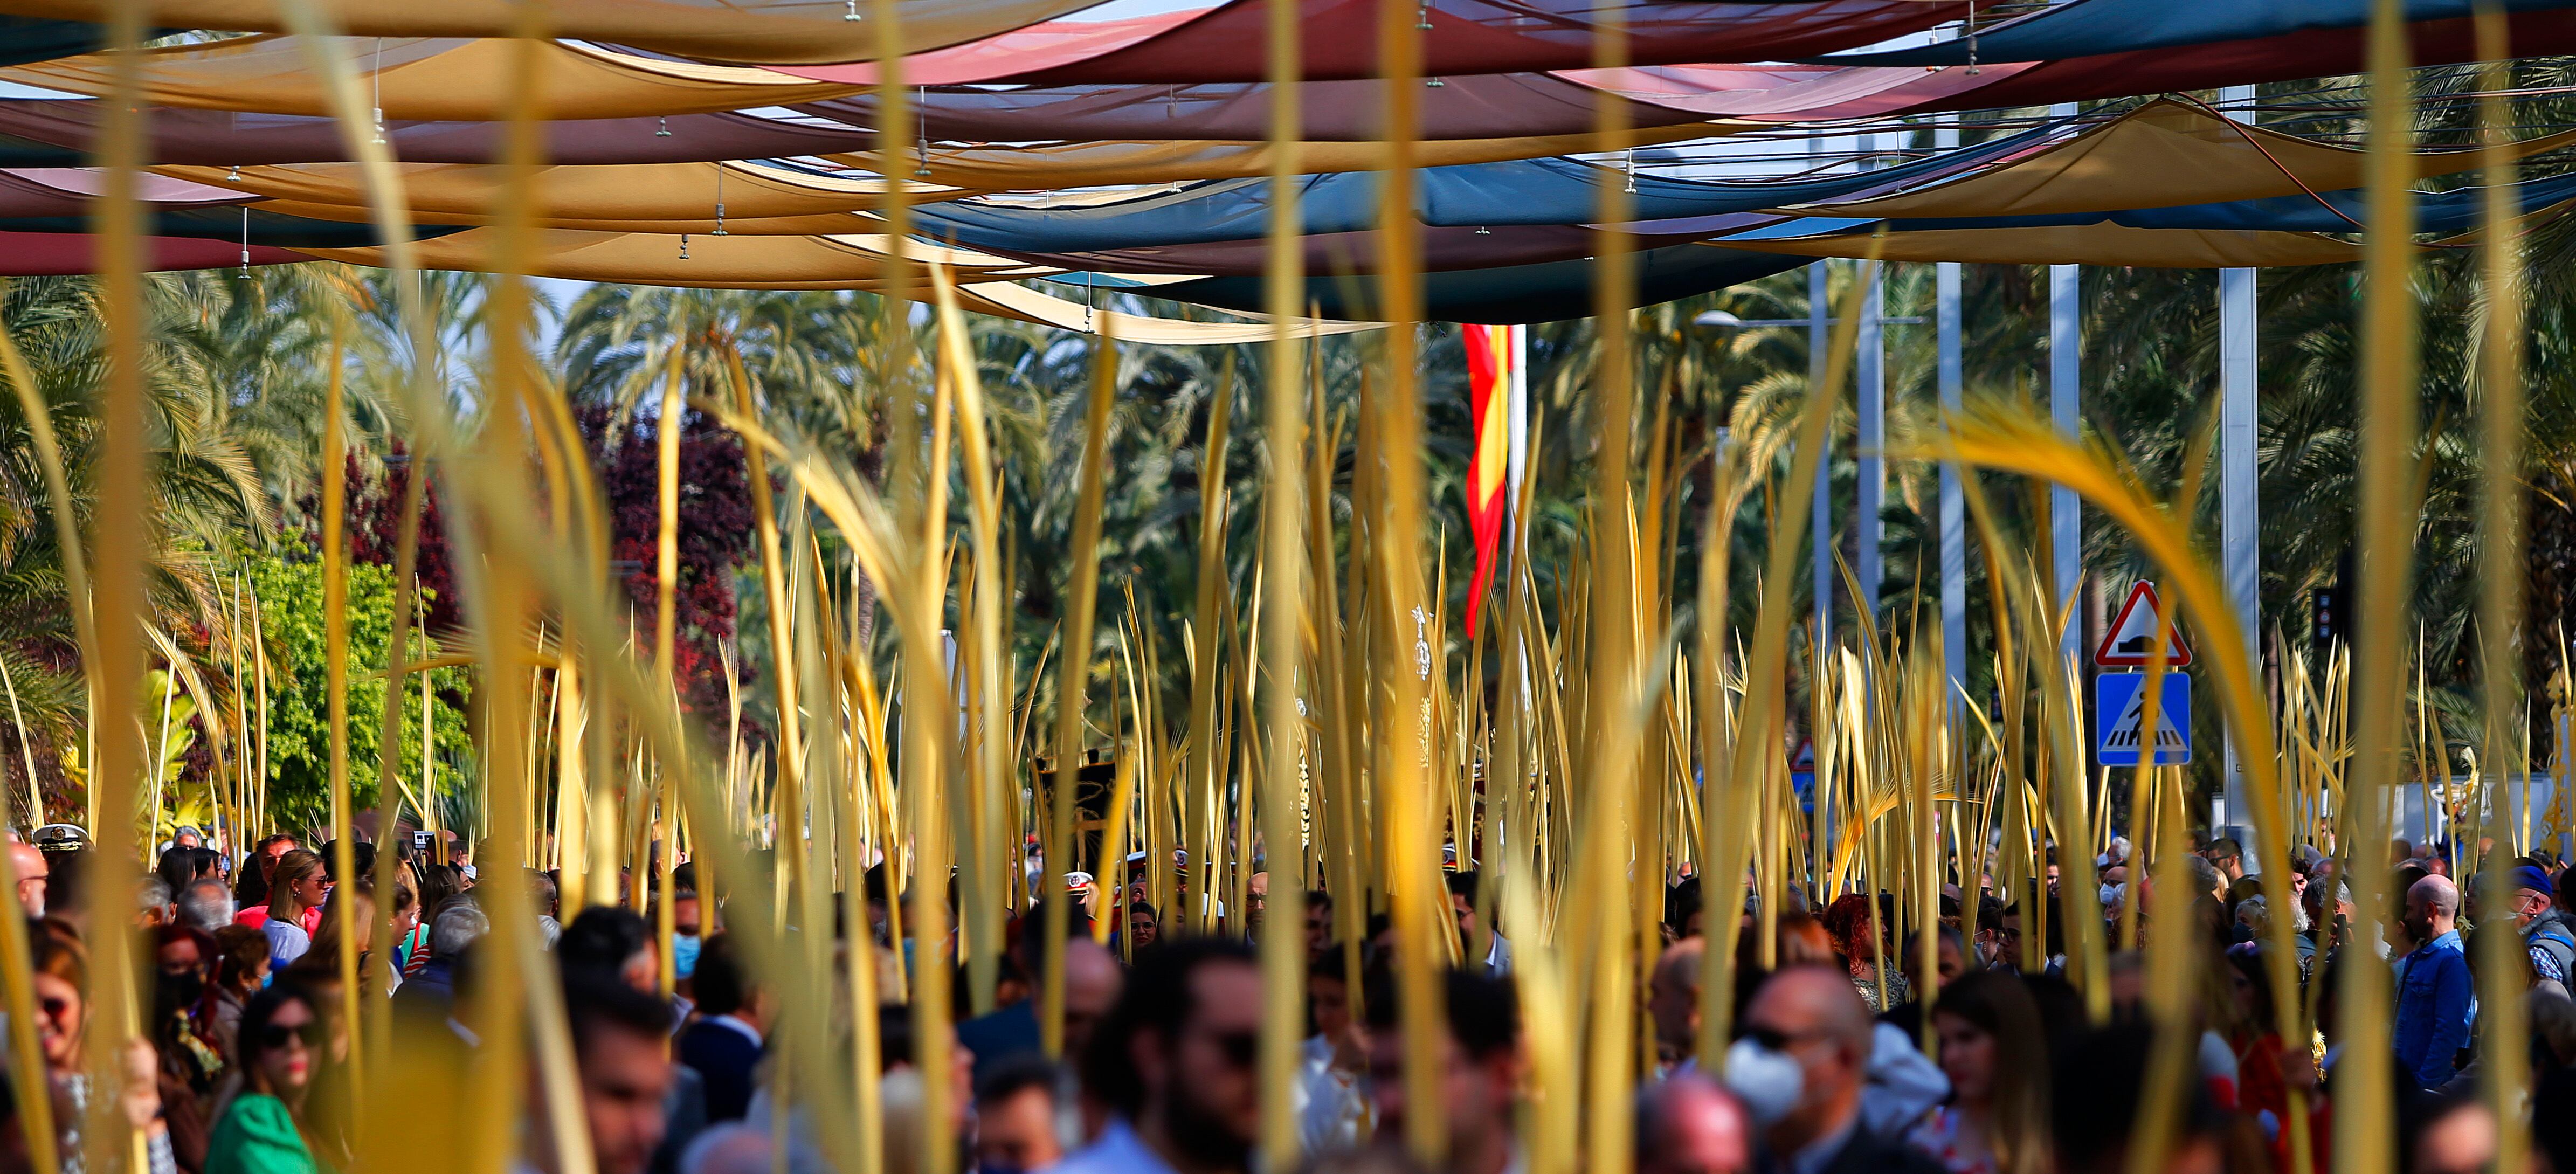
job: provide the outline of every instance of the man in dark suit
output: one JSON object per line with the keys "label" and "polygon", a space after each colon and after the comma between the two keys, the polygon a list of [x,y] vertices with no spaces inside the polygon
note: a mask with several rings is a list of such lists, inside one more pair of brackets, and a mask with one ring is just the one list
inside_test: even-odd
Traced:
{"label": "man in dark suit", "polygon": [[770,994],[751,981],[728,933],[705,939],[695,971],[695,990],[700,1017],[681,1034],[678,1044],[679,1059],[703,1078],[707,1123],[712,1124],[745,1118],[755,1087],[757,1067],[764,1051],[765,1033],[772,1022]]}
{"label": "man in dark suit", "polygon": [[1895,1138],[1874,1133],[1861,1119],[1861,1093],[1873,1044],[1872,1019],[1848,976],[1835,967],[1791,966],[1774,973],[1759,990],[1745,1014],[1745,1037],[1752,1046],[1794,1062],[1800,1073],[1797,1098],[1768,1112],[1757,1169],[1765,1174],[1940,1174],[1942,1168],[1933,1158]]}

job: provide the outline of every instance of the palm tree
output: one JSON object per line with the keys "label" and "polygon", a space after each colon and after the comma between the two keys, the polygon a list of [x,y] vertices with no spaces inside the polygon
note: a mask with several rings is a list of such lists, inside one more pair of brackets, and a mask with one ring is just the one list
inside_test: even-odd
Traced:
{"label": "palm tree", "polygon": [[[145,391],[154,465],[148,597],[161,629],[201,648],[215,629],[214,570],[223,552],[236,548],[242,536],[262,532],[274,515],[254,462],[224,427],[202,357],[190,343],[193,303],[182,281],[157,277],[147,284],[147,309],[153,318]],[[38,770],[59,788],[59,749],[75,745],[85,694],[62,557],[33,432],[15,394],[0,402],[0,628],[10,635],[0,645],[14,691],[13,734],[43,749]],[[97,488],[89,479],[102,439],[94,402],[107,360],[97,284],[81,277],[13,280],[0,295],[0,324],[21,352],[56,437],[80,527],[88,530]]]}

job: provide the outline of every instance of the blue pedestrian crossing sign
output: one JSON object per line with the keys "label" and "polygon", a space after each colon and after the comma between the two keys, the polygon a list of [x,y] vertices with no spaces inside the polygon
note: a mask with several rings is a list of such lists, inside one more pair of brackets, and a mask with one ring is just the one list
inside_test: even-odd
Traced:
{"label": "blue pedestrian crossing sign", "polygon": [[[2141,731],[2145,712],[2142,700],[2147,673],[2106,673],[2096,676],[2097,763],[2104,766],[2138,766],[2141,759]],[[2161,703],[2155,725],[2154,765],[2179,765],[2191,762],[2191,679],[2182,672],[2167,672],[2160,680]]]}

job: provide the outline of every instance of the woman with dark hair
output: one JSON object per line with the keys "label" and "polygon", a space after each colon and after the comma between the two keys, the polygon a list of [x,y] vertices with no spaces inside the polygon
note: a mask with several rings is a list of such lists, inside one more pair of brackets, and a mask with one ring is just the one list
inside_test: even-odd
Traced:
{"label": "woman with dark hair", "polygon": [[155,868],[155,875],[164,882],[174,901],[195,880],[211,871],[210,866],[204,866],[200,856],[203,849],[180,846],[175,846],[162,851]]}
{"label": "woman with dark hair", "polygon": [[236,1053],[238,1025],[249,1000],[266,985],[271,974],[268,944],[258,930],[236,925],[222,928],[215,934],[214,966],[208,991],[198,1016],[198,1029],[219,1055],[229,1056]]}
{"label": "woman with dark hair", "polygon": [[182,1174],[198,1174],[202,1169],[208,1139],[206,1106],[225,1065],[222,1054],[207,1044],[198,1029],[197,1014],[204,1004],[205,976],[216,949],[213,939],[195,928],[162,925],[154,935],[158,965],[147,1032],[158,1057],[158,1087],[175,1157]]}
{"label": "woman with dark hair", "polygon": [[246,1006],[240,1025],[235,1064],[239,1087],[219,1115],[208,1151],[205,1174],[319,1174],[306,1107],[321,1058],[326,1029],[313,997],[296,986],[280,984],[261,992]]}
{"label": "woman with dark hair", "polygon": [[[2277,1136],[2282,1131],[2289,1110],[2284,1068],[2286,1053],[2277,1030],[2275,1007],[2260,943],[2246,943],[2231,947],[2226,951],[2223,977],[2229,998],[2213,1005],[2224,1027],[2223,1034],[2238,1066],[2238,1108],[2248,1116],[2270,1115],[2267,1132]],[[2296,1062],[2307,1063],[2303,1054]]]}
{"label": "woman with dark hair", "polygon": [[1953,1174],[2042,1174],[2050,1165],[2047,1046],[2036,1005],[2018,975],[2008,971],[1976,971],[1943,988],[1932,1010],[1941,1067],[1951,1085],[1950,1099],[1935,1108],[1915,1127],[1909,1141],[1939,1160]]}
{"label": "woman with dark hair", "polygon": [[264,908],[270,899],[276,865],[285,852],[295,847],[294,837],[280,833],[263,838],[244,860],[235,884],[235,904],[242,914],[243,923],[256,928],[261,920],[250,916],[252,910]]}
{"label": "woman with dark hair", "polygon": [[419,868],[417,894],[418,917],[412,930],[400,944],[400,966],[405,980],[415,976],[428,964],[431,956],[431,930],[436,918],[450,900],[461,892],[457,870],[451,864],[427,863]]}

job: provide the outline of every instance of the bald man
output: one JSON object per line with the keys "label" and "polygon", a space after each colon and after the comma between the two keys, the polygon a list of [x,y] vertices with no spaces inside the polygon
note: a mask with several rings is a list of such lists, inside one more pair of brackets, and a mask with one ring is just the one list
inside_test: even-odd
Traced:
{"label": "bald man", "polygon": [[1706,952],[1703,937],[1686,937],[1665,948],[1650,977],[1648,1009],[1653,1024],[1658,1063],[1668,1071],[1683,1067],[1694,1055],[1701,1021],[1699,1001],[1701,970]]}
{"label": "bald man", "polygon": [[[1763,983],[1744,1015],[1746,1041],[1730,1054],[1729,1082],[1760,1116],[1767,1116],[1755,1169],[1767,1174],[1939,1174],[1942,1167],[1927,1155],[1868,1128],[1861,1117],[1861,1096],[1874,1043],[1872,1019],[1846,974],[1837,968],[1805,965],[1782,968]],[[1789,1068],[1782,1059],[1795,1066],[1795,1097],[1785,1095]]]}
{"label": "bald man", "polygon": [[2470,1042],[2474,986],[2456,924],[2461,896],[2452,879],[2436,875],[2417,880],[2405,893],[2404,926],[2410,940],[2419,944],[2404,960],[2398,991],[2395,1032],[2401,1079],[2412,1079],[2420,1088],[2438,1088],[2455,1076],[2454,1057]]}
{"label": "bald man", "polygon": [[1736,1099],[1703,1076],[1687,1073],[1645,1088],[1638,1095],[1634,1137],[1636,1174],[1744,1174],[1752,1167],[1752,1126]]}
{"label": "bald man", "polygon": [[44,853],[33,845],[10,835],[6,845],[12,877],[15,882],[16,899],[29,919],[41,919],[46,915],[49,866]]}
{"label": "bald man", "polygon": [[1125,987],[1125,971],[1113,953],[1085,936],[1070,939],[1067,945],[1064,1023],[1064,1055],[1079,1056],[1087,1046],[1098,1024],[1115,1006]]}

